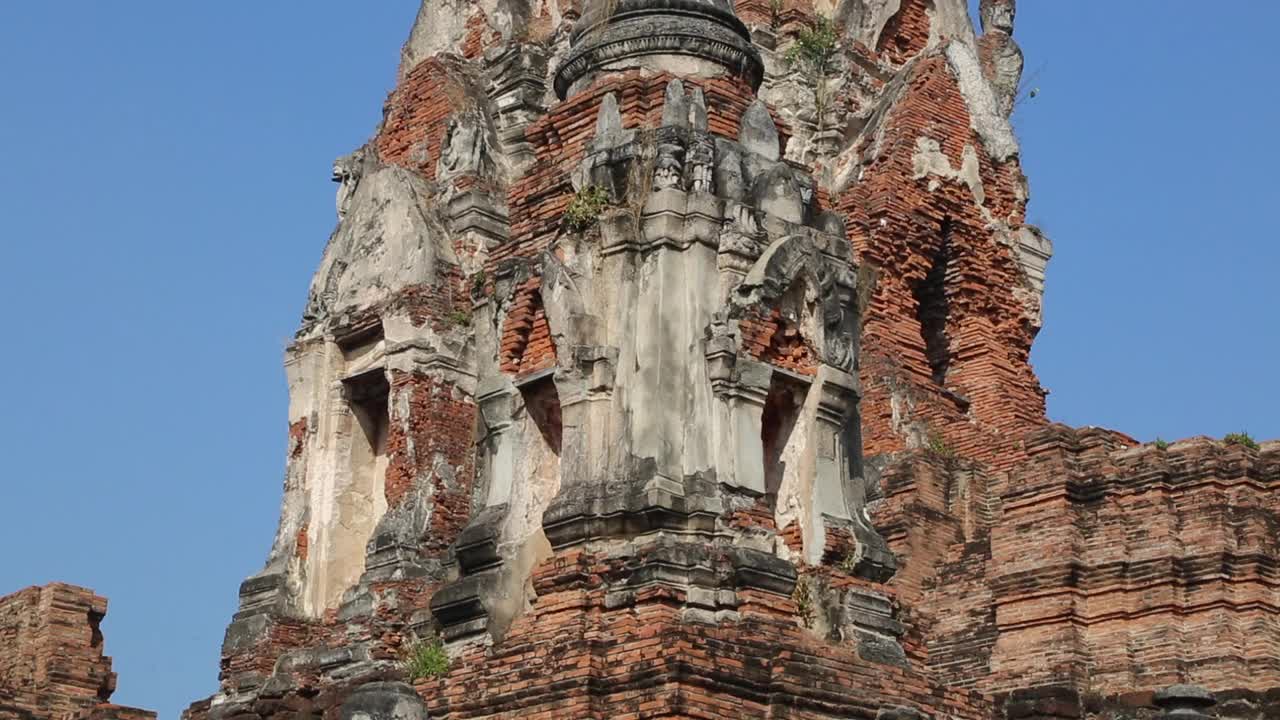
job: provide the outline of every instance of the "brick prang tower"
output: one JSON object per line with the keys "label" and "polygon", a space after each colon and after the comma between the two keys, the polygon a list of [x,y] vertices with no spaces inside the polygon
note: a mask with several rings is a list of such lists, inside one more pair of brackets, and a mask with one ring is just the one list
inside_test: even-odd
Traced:
{"label": "brick prang tower", "polygon": [[[1266,691],[1279,687],[1280,443],[1249,447],[1197,438],[1157,449],[1110,431],[1050,425],[1029,356],[1039,326],[1050,242],[1024,219],[1029,194],[1011,124],[1023,63],[1012,0],[982,0],[980,34],[960,0],[479,0],[423,3],[381,125],[370,143],[335,164],[339,215],[287,358],[290,439],[280,526],[264,569],[246,581],[223,646],[219,693],[187,710],[189,720],[316,718],[804,718],[1031,718],[1201,713],[1215,697],[1200,687],[1152,691],[1184,682],[1207,686],[1241,717],[1280,717]],[[411,674],[403,658],[422,642],[438,642],[450,661],[442,674]]]}

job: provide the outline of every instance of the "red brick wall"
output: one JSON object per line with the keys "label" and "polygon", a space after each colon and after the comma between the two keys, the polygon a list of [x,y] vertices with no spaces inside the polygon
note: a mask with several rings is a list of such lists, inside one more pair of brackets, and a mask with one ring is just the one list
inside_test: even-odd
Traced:
{"label": "red brick wall", "polygon": [[1002,517],[992,530],[992,586],[1000,635],[993,657],[994,675],[985,684],[995,690],[1088,674],[1088,691],[1111,693],[1187,681],[1218,689],[1266,689],[1280,685],[1280,580],[1274,572],[1280,548],[1280,448],[1274,444],[1262,452],[1201,438],[1178,443],[1166,450],[1148,446],[1130,448],[1125,440],[1094,429],[1074,431],[1054,426],[1028,439],[1029,462],[1014,471],[1001,499]]}
{"label": "red brick wall", "polygon": [[386,475],[386,495],[389,506],[393,507],[414,496],[408,494],[411,488],[425,485],[428,491],[426,497],[431,506],[431,527],[423,545],[423,550],[432,555],[442,555],[468,521],[475,470],[475,451],[476,406],[471,395],[452,383],[422,374],[392,371],[388,444],[389,463]]}
{"label": "red brick wall", "polygon": [[930,38],[931,22],[929,15],[932,10],[932,0],[902,0],[899,11],[886,23],[878,42],[876,50],[882,59],[894,65],[899,65],[924,50]]}
{"label": "red brick wall", "polygon": [[[880,153],[859,181],[837,199],[838,208],[846,215],[858,261],[878,268],[876,287],[864,319],[862,368],[864,441],[867,455],[903,450],[907,433],[894,422],[903,418],[903,396],[911,397],[911,416],[924,424],[957,454],[1005,468],[1018,460],[1017,438],[1044,423],[1044,394],[1028,361],[1035,329],[1027,323],[1023,306],[1013,293],[1020,283],[1020,271],[1009,249],[996,240],[968,187],[949,181],[930,191],[930,178],[914,179],[913,158],[917,137],[937,139],[953,167],[960,168],[965,145],[972,144],[978,153],[987,211],[1014,224],[1023,220],[1024,205],[1017,197],[1023,177],[1015,159],[998,165],[983,151],[980,138],[971,131],[965,101],[943,57],[933,56],[918,62],[905,93],[886,118]],[[935,382],[923,339],[914,289],[929,274],[945,222],[949,230],[950,257],[945,278],[949,367],[944,387]]]}
{"label": "red brick wall", "polygon": [[556,366],[556,351],[539,288],[540,284],[539,278],[531,278],[520,288],[508,314],[502,330],[502,345],[500,349],[501,370],[515,376],[524,376]]}
{"label": "red brick wall", "polygon": [[1273,572],[1280,545],[1280,444],[1272,443],[1258,451],[1204,439],[1187,440],[1165,449],[1135,445],[1125,436],[1103,430],[1050,426],[1027,437],[1028,458],[1008,472],[989,476],[971,463],[924,451],[900,460],[884,474],[888,499],[874,517],[906,564],[893,582],[907,605],[925,662],[943,683],[995,693],[1033,686],[1065,684],[1084,692],[1112,695],[1188,681],[1216,689],[1264,690],[1280,685],[1280,581]]}
{"label": "red brick wall", "polygon": [[399,165],[417,172],[428,180],[434,180],[450,116],[464,108],[468,93],[465,70],[461,64],[433,58],[416,66],[405,76],[386,102],[384,126],[374,142],[382,162]]}
{"label": "red brick wall", "polygon": [[797,324],[784,318],[780,310],[774,309],[766,316],[754,307],[740,322],[743,348],[755,358],[804,375],[815,375],[819,364],[817,356],[808,339],[804,337]]}
{"label": "red brick wall", "polygon": [[786,35],[792,35],[800,29],[807,26],[814,14],[814,5],[812,0],[735,0],[735,11],[739,18],[749,26],[769,27]]}
{"label": "red brick wall", "polygon": [[[57,583],[41,587],[31,587],[0,599],[0,717],[15,716],[21,711],[42,719],[78,718],[108,701],[115,688],[116,677],[111,668],[111,659],[103,654],[103,638],[99,626],[106,613],[107,600],[86,589]],[[154,718],[154,714],[126,708],[133,716]]]}
{"label": "red brick wall", "polygon": [[639,589],[634,607],[607,608],[603,578],[621,574],[623,561],[575,550],[546,561],[535,572],[533,581],[538,597],[531,611],[518,618],[501,644],[488,648],[474,646],[454,662],[449,674],[417,684],[435,720],[510,716],[536,720],[575,718],[638,720],[642,718],[784,718],[824,720],[834,717],[873,718],[881,708],[911,706],[961,719],[984,716],[985,704],[975,695],[937,688],[911,669],[865,661],[858,656],[855,641],[831,642],[802,627],[793,600],[748,590],[740,594],[739,621],[719,624],[691,623],[682,616],[679,591],[663,588]]}

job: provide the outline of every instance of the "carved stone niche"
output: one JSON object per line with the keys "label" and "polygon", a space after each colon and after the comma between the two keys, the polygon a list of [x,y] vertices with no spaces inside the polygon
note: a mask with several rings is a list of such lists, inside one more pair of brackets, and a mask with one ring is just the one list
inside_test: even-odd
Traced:
{"label": "carved stone niche", "polygon": [[[721,318],[714,324],[707,359],[722,409],[719,467],[730,469],[719,476],[727,487],[768,500],[780,528],[797,523],[802,533],[805,562],[816,565],[824,561],[827,532],[838,528],[853,536],[852,567],[869,578],[883,579],[892,574],[896,561],[867,519],[864,510],[867,500],[861,460],[858,411],[856,281],[846,243],[840,238],[813,231],[779,238],[768,246],[737,285]],[[815,366],[807,371],[788,369],[741,351],[742,341],[733,335],[738,321],[749,315],[770,316],[775,313],[794,320],[804,341],[816,350]]]}
{"label": "carved stone niche", "polygon": [[560,471],[561,406],[552,370],[543,370],[514,380],[505,376],[493,377],[481,385],[478,398],[485,435],[480,447],[486,492],[483,505],[455,542],[454,548],[460,579],[437,592],[431,600],[431,611],[444,629],[444,637],[451,641],[487,634],[499,639],[529,599],[525,581],[534,564],[548,556],[550,550],[541,528],[541,510],[558,483]]}
{"label": "carved stone niche", "polygon": [[[488,359],[478,395],[485,431],[480,464],[489,489],[481,508],[455,545],[460,578],[434,595],[431,609],[450,642],[488,634],[495,638],[532,597],[528,579],[535,564],[553,552],[575,546],[611,553],[607,601],[615,607],[632,601],[638,589],[657,583],[673,590],[688,618],[716,622],[734,617],[738,591],[747,588],[789,596],[796,583],[795,563],[821,564],[830,533],[843,531],[856,572],[877,579],[892,572],[893,558],[866,518],[858,433],[856,277],[842,222],[816,208],[814,184],[807,171],[782,160],[779,137],[768,110],[759,101],[745,114],[737,140],[709,134],[704,98],[677,81],[670,83],[659,128],[625,128],[614,97],[601,100],[595,135],[573,179],[575,185],[605,187],[612,202],[600,215],[598,233],[561,232],[533,271],[556,365],[526,376],[506,356]],[[803,368],[786,368],[744,345],[742,325],[746,317],[783,312],[800,326],[813,363]],[[770,495],[778,529],[798,522],[805,545],[798,556],[769,528],[739,536],[733,522],[738,510]],[[530,301],[497,300],[497,318],[521,308],[514,327],[526,327]],[[786,470],[771,477],[765,467],[773,461]],[[497,283],[514,296],[521,282]],[[519,347],[519,339],[504,337],[499,346]],[[875,620],[853,622],[874,629]]]}
{"label": "carved stone niche", "polygon": [[476,109],[455,114],[447,124],[436,170],[437,182],[444,182],[460,176],[492,177],[496,168],[490,136],[491,131],[483,114]]}

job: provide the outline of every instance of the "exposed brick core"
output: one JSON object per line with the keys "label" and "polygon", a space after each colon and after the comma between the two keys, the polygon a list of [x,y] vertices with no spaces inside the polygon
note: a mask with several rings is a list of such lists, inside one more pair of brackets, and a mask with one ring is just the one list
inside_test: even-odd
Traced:
{"label": "exposed brick core", "polygon": [[606,605],[603,578],[627,572],[623,562],[580,551],[568,551],[538,567],[532,579],[539,598],[534,610],[518,619],[501,645],[490,648],[474,647],[456,661],[449,675],[417,684],[434,720],[514,716],[536,720],[571,718],[750,718],[781,717],[816,720],[838,717],[873,717],[884,704],[922,708],[944,706],[954,718],[978,717],[986,710],[981,698],[970,693],[934,689],[919,675],[899,667],[861,661],[854,645],[833,645],[798,624],[794,601],[762,593],[742,592],[739,621],[715,626],[688,622],[681,616],[679,592],[665,588],[640,591],[635,606],[613,611]]}
{"label": "exposed brick core", "polygon": [[902,0],[899,11],[889,20],[882,32],[876,50],[882,58],[895,65],[900,65],[924,50],[930,38],[931,26],[930,14],[932,10],[933,0]]}
{"label": "exposed brick core", "polygon": [[393,371],[391,375],[392,413],[388,444],[389,463],[385,485],[388,504],[394,506],[410,498],[409,489],[422,486],[423,478],[430,497],[412,497],[413,502],[426,502],[431,507],[431,526],[424,540],[423,550],[434,555],[444,552],[465,525],[470,515],[471,491],[475,471],[473,450],[476,418],[476,409],[473,399],[451,383],[442,382],[430,376]]}
{"label": "exposed brick core", "polygon": [[735,0],[735,9],[738,17],[750,26],[768,28],[780,37],[794,38],[800,30],[810,27],[815,15],[815,7],[812,0]]}
{"label": "exposed brick core", "polygon": [[[1015,292],[1021,273],[1009,249],[995,240],[968,186],[950,181],[930,189],[931,177],[915,178],[912,150],[920,136],[935,139],[954,168],[963,165],[966,146],[983,147],[971,129],[968,112],[955,80],[942,57],[932,56],[917,62],[902,98],[885,119],[883,147],[895,149],[878,155],[859,182],[841,195],[837,204],[849,219],[852,240],[861,262],[877,267],[877,284],[864,320],[862,361],[864,450],[872,455],[903,450],[910,433],[901,425],[905,406],[919,426],[919,435],[938,435],[955,453],[1006,468],[1021,458],[1016,439],[1044,423],[1044,394],[1028,362],[1035,333]],[[1018,198],[1023,179],[1016,162],[996,164],[983,152],[977,151],[986,207],[991,216],[1022,223],[1024,204]],[[933,304],[922,315],[918,290],[933,288],[923,296]],[[930,335],[943,339],[930,351],[924,338]],[[935,368],[945,367],[945,383],[938,383]],[[941,294],[937,290],[938,274],[943,278]],[[949,348],[949,357],[940,356],[943,347]]]}
{"label": "exposed brick core", "polygon": [[428,180],[435,179],[449,118],[464,106],[467,95],[465,76],[459,65],[433,58],[416,66],[401,82],[386,102],[384,127],[374,143],[381,160],[415,171]]}
{"label": "exposed brick core", "polygon": [[291,459],[295,459],[301,456],[305,448],[306,439],[308,430],[308,420],[303,418],[289,425],[289,437],[288,454]]}
{"label": "exposed brick core", "polygon": [[469,327],[473,306],[467,288],[467,283],[458,267],[450,267],[439,273],[444,277],[434,286],[414,286],[404,289],[387,310],[405,312],[416,326],[428,325],[439,334],[465,332]]}
{"label": "exposed brick core", "polygon": [[804,337],[800,327],[793,321],[784,317],[781,311],[775,308],[767,316],[756,310],[750,313],[740,321],[743,347],[755,358],[801,374],[810,375],[816,374],[819,363],[810,339]]}
{"label": "exposed brick core", "polygon": [[[1158,451],[1112,431],[1051,426],[1029,353],[1040,323],[1036,257],[1009,236],[1024,228],[1027,190],[1016,153],[988,148],[991,129],[973,130],[971,77],[962,88],[935,27],[938,0],[902,0],[873,47],[842,47],[829,108],[842,127],[785,106],[792,128],[771,108],[785,150],[793,128],[819,185],[804,221],[828,231],[839,222],[808,217],[815,208],[840,214],[856,258],[861,329],[858,363],[866,511],[896,557],[897,575],[881,581],[853,577],[868,528],[824,515],[821,563],[803,553],[814,528],[794,518],[777,528],[781,460],[809,384],[822,365],[809,306],[750,307],[739,319],[740,354],[774,365],[773,385],[742,392],[761,414],[762,489],[720,482],[713,541],[655,512],[684,546],[647,545],[660,532],[637,520],[643,539],[543,546],[537,514],[567,493],[522,506],[519,494],[563,492],[541,486],[506,443],[502,402],[525,410],[559,463],[576,464],[583,397],[567,397],[565,424],[555,379],[544,375],[561,361],[598,362],[600,387],[622,396],[596,343],[557,348],[538,268],[557,239],[605,95],[617,98],[624,128],[645,131],[659,125],[670,74],[631,68],[601,71],[592,86],[544,110],[535,69],[564,49],[555,43],[578,17],[578,2],[558,0],[558,14],[542,3],[512,49],[495,30],[503,12],[467,4],[453,51],[412,66],[387,101],[385,122],[373,145],[380,159],[417,172],[437,195],[422,202],[448,234],[476,195],[491,200],[482,241],[452,237],[459,267],[442,262],[433,280],[401,289],[368,313],[404,317],[426,332],[410,341],[419,372],[389,368],[388,511],[423,510],[427,526],[416,547],[394,549],[431,561],[413,568],[433,579],[367,580],[367,617],[348,607],[308,621],[275,611],[247,648],[230,645],[222,664],[223,691],[233,698],[243,677],[253,704],[228,711],[207,703],[192,706],[190,720],[335,719],[354,682],[324,664],[357,645],[375,660],[397,658],[413,629],[438,620],[456,655],[447,675],[415,684],[434,718],[767,718],[911,720],[910,708],[933,720],[1079,718],[1150,720],[1151,688],[1187,680],[1254,700],[1280,684],[1280,628],[1275,558],[1280,556],[1280,442],[1257,451],[1197,439]],[[761,96],[793,104],[813,89],[778,61],[818,11],[810,0],[735,0],[771,66]],[[755,543],[801,577],[791,598],[776,585],[706,586],[652,582],[649,573],[684,572],[672,556],[703,551],[727,569],[727,537],[737,550]],[[462,111],[484,117],[514,149],[498,171],[462,175],[432,186],[450,120]],[[704,91],[710,131],[734,139],[755,91],[735,80],[692,77],[682,83]],[[485,489],[476,487],[477,456],[515,476],[510,499],[473,518]],[[486,389],[485,422],[495,407],[493,434],[478,442],[473,381]],[[305,419],[290,427],[290,458],[303,457],[312,428]],[[500,602],[521,606],[506,616],[479,587],[515,578]],[[494,367],[518,385],[519,399],[493,390]],[[840,606],[810,607],[802,589],[819,588]],[[839,435],[825,439],[819,461],[838,464]],[[982,38],[977,49],[990,76],[994,41]],[[305,522],[294,546],[297,558],[310,554]],[[682,480],[663,475],[654,496]],[[401,671],[384,665],[374,675],[401,678]],[[587,400],[607,399],[594,385]]]}
{"label": "exposed brick core", "polygon": [[296,533],[295,544],[296,548],[295,555],[300,560],[304,561],[308,558],[310,541],[309,536],[309,524],[303,524]]}
{"label": "exposed brick core", "polygon": [[20,718],[74,720],[91,717],[96,711],[113,712],[123,720],[142,720],[155,717],[154,713],[111,705],[109,700],[116,687],[116,675],[111,669],[111,659],[103,654],[103,637],[99,626],[107,611],[107,601],[89,590],[65,584],[53,584],[42,587],[31,587],[0,599],[0,718]]}
{"label": "exposed brick core", "polygon": [[[256,643],[242,652],[224,655],[221,664],[221,677],[268,676],[276,669],[276,662],[285,652],[305,648],[321,653],[328,651],[341,651],[359,643],[374,641],[374,657],[383,660],[398,659],[411,638],[407,614],[396,609],[402,601],[405,607],[424,607],[437,586],[422,580],[407,580],[373,583],[370,589],[374,602],[372,614],[358,623],[340,620],[336,612],[331,611],[317,621],[285,616],[271,617],[266,631]],[[265,697],[256,708],[264,717],[299,718],[318,708],[325,720],[338,718],[338,709],[352,687],[321,680],[322,667],[313,665],[293,667],[287,675],[299,691],[284,697]],[[208,718],[210,703],[206,700],[194,704],[184,713],[185,717]],[[362,678],[361,683],[379,677],[398,678],[401,673],[394,671],[370,678]]]}
{"label": "exposed brick core", "polygon": [[502,38],[500,33],[490,28],[487,17],[482,8],[477,7],[474,12],[467,20],[467,33],[463,42],[462,51],[463,56],[469,59],[479,58],[487,48],[500,44]]}
{"label": "exposed brick core", "polygon": [[501,353],[503,371],[514,376],[524,376],[542,370],[554,367],[556,363],[556,348],[552,340],[549,325],[539,288],[539,282],[537,278],[527,281],[518,294],[509,312],[503,329]]}

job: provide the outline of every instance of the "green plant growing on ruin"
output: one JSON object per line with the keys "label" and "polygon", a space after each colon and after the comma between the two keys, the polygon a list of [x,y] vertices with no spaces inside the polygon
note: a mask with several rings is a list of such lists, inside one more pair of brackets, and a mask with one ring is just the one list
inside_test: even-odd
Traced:
{"label": "green plant growing on ruin", "polygon": [[826,17],[817,16],[809,27],[800,30],[793,45],[788,50],[786,56],[789,61],[800,65],[805,69],[826,76],[832,68],[832,61],[838,47],[839,36],[834,23]]}
{"label": "green plant growing on ruin", "polygon": [[609,202],[609,196],[606,190],[598,186],[588,185],[579,190],[565,211],[563,220],[570,231],[579,232],[585,231],[597,223],[600,215]]}
{"label": "green plant growing on ruin", "polygon": [[451,661],[444,647],[443,641],[435,635],[425,638],[416,638],[405,650],[402,662],[402,667],[412,682],[422,679],[439,677],[449,672]]}
{"label": "green plant growing on ruin", "polygon": [[1158,449],[1163,451],[1168,449],[1170,443],[1159,437],[1158,437],[1153,441],[1152,445]]}
{"label": "green plant growing on ruin", "polygon": [[473,295],[479,295],[483,294],[487,280],[487,276],[484,270],[479,270],[471,276],[471,287]]}
{"label": "green plant growing on ruin", "polygon": [[1255,450],[1259,450],[1259,445],[1253,437],[1248,432],[1239,432],[1237,433],[1229,433],[1224,437],[1224,441],[1228,444],[1238,445]]}
{"label": "green plant growing on ruin", "polygon": [[840,571],[848,575],[852,575],[856,574],[856,570],[859,558],[855,552],[850,551],[846,553],[837,566]]}
{"label": "green plant growing on ruin", "polygon": [[781,15],[783,8],[783,0],[770,0],[770,27],[775,30],[779,27],[781,19]]}
{"label": "green plant growing on ruin", "polygon": [[459,327],[470,325],[472,317],[470,313],[464,310],[455,310],[450,314],[449,319],[452,324]]}
{"label": "green plant growing on ruin", "polygon": [[805,575],[800,575],[797,580],[792,599],[796,606],[797,614],[806,628],[811,628],[813,623],[815,611],[813,593],[810,578]]}
{"label": "green plant growing on ruin", "polygon": [[839,36],[837,28],[831,19],[818,15],[810,26],[799,31],[795,41],[786,54],[787,60],[806,74],[814,77],[815,87],[815,107],[818,128],[822,126],[829,99],[827,95],[826,82],[834,68],[834,60],[839,47]]}
{"label": "green plant growing on ruin", "polygon": [[955,450],[949,445],[941,434],[937,433],[932,433],[929,439],[928,449],[930,453],[941,458],[948,459],[952,459],[956,457]]}

